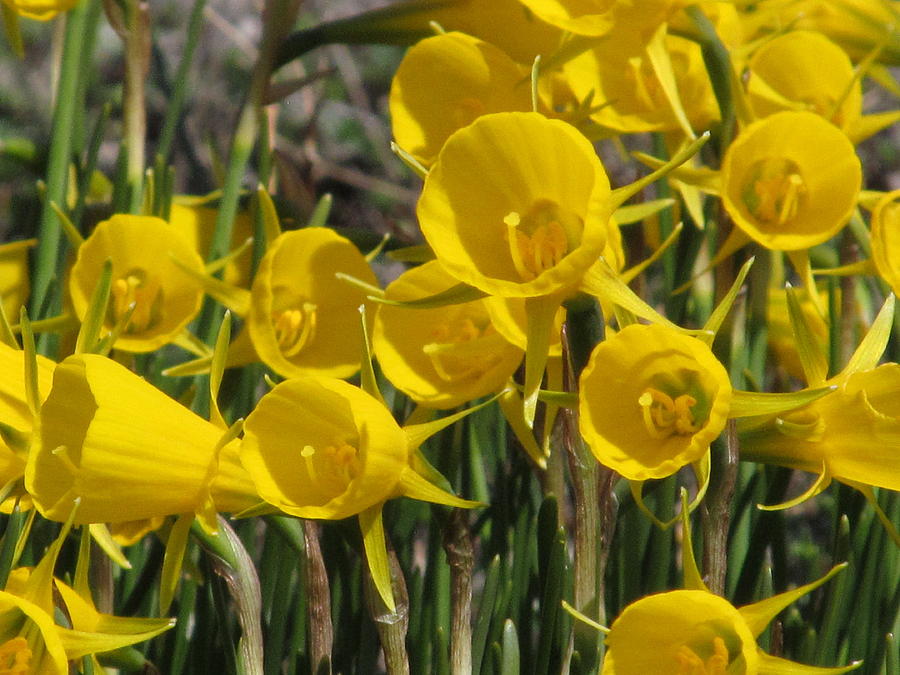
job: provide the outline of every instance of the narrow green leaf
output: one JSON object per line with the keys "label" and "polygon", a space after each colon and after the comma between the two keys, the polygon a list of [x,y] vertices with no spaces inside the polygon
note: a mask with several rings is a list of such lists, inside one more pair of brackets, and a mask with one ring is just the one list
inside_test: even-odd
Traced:
{"label": "narrow green leaf", "polygon": [[482,673],[482,664],[486,653],[488,633],[493,617],[497,595],[502,573],[501,561],[499,555],[495,555],[487,569],[473,631],[472,648],[472,673]]}
{"label": "narrow green leaf", "polygon": [[484,298],[488,295],[482,291],[464,283],[459,283],[441,292],[425,297],[414,300],[404,301],[392,300],[385,297],[369,296],[369,300],[377,303],[413,309],[429,309],[464,303]]}
{"label": "narrow green leaf", "polygon": [[519,646],[515,625],[511,619],[507,619],[503,624],[502,641],[502,657],[501,662],[500,675],[519,675],[520,671]]}

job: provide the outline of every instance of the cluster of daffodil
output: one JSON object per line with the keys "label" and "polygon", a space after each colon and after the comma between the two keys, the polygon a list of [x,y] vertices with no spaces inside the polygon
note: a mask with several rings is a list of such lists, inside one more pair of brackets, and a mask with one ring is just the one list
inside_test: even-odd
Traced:
{"label": "cluster of daffodil", "polygon": [[[193,575],[188,533],[208,542],[227,535],[222,513],[247,523],[278,514],[322,522],[356,518],[374,617],[400,617],[406,593],[382,514],[387,502],[403,496],[460,510],[490,506],[458,496],[421,447],[447,428],[459,438],[470,414],[496,405],[542,490],[574,493],[576,539],[599,530],[597,471],[607,472],[605,501],[621,476],[641,516],[663,531],[681,522],[684,587],[634,599],[606,629],[603,597],[575,588],[572,615],[605,633],[605,646],[581,657],[586,665],[613,674],[840,673],[859,667],[858,654],[842,654],[841,665],[807,666],[766,653],[756,640],[778,613],[845,567],[839,564],[818,581],[735,608],[725,597],[722,542],[704,528],[705,582],[694,559],[690,514],[710,500],[728,501],[727,478],[763,476],[766,464],[812,474],[796,496],[778,495],[769,511],[793,508],[839,482],[860,493],[896,548],[900,529],[884,494],[900,490],[900,363],[883,363],[895,321],[893,293],[900,291],[900,191],[866,190],[856,145],[900,120],[896,107],[872,114],[864,109],[863,85],[900,94],[889,67],[900,63],[900,9],[890,0],[764,0],[753,2],[654,0],[413,0],[402,5],[296,34],[311,41],[413,41],[393,76],[388,103],[397,156],[423,181],[415,213],[424,244],[402,248],[389,241],[366,251],[328,224],[330,199],[324,197],[303,227],[287,230],[267,189],[250,190],[251,208],[227,216],[228,188],[205,197],[166,194],[158,167],[141,186],[144,199],[89,226],[73,220],[73,204],[46,203],[69,256],[51,251],[61,285],[30,300],[29,254],[47,235],[0,245],[0,479],[3,511],[28,522],[0,545],[0,563],[8,565],[0,614],[0,673],[66,673],[70,662],[100,668],[97,656],[161,634],[173,621],[117,617],[97,611],[88,569],[107,557],[126,567],[130,550],[158,537],[164,542],[157,609],[168,612],[184,567]],[[16,42],[18,17],[46,20],[76,4],[72,2],[2,0],[7,33]],[[38,518],[64,524],[34,568],[15,566]],[[603,585],[602,554],[575,545],[575,578]],[[53,577],[59,555],[76,526],[81,531],[74,572],[66,582]],[[686,480],[695,495],[667,502],[644,496],[663,480]],[[251,402],[233,399],[222,382],[236,373],[250,381]],[[384,285],[386,254],[413,264]],[[762,343],[739,339],[749,314]],[[653,133],[653,151],[625,151]],[[253,622],[240,615],[244,641],[253,642]],[[126,10],[122,31],[137,30]],[[288,61],[290,37],[277,58]],[[466,631],[449,638],[455,650]]]}

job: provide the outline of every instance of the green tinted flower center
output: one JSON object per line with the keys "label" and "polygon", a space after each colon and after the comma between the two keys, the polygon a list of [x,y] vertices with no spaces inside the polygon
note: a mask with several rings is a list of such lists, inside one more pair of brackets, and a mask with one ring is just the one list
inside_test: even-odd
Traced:
{"label": "green tinted flower center", "polygon": [[316,330],[316,304],[305,302],[298,308],[292,308],[274,313],[272,317],[272,323],[277,343],[284,356],[289,357],[297,355],[314,339]]}
{"label": "green tinted flower center", "polygon": [[531,281],[547,270],[555,266],[577,245],[581,238],[583,227],[583,220],[573,212],[549,200],[538,200],[524,215],[516,211],[511,211],[502,219],[506,227],[506,236],[512,261],[516,271],[522,281]]}
{"label": "green tinted flower center", "polygon": [[750,170],[742,194],[743,201],[750,214],[758,221],[767,225],[784,225],[794,220],[807,194],[807,189],[799,168],[793,161],[787,159],[772,158],[758,161]]}
{"label": "green tinted flower center", "polygon": [[487,317],[481,317],[471,313],[460,312],[435,328],[432,334],[433,341],[423,346],[423,352],[429,357],[434,368],[440,378],[447,382],[459,381],[487,371],[499,361],[500,357],[495,347],[499,336]]}
{"label": "green tinted flower center", "polygon": [[678,666],[677,675],[725,675],[729,672],[728,668],[729,662],[729,653],[724,641],[720,636],[713,637],[712,654],[705,659],[701,658],[692,648],[686,645],[681,646],[676,655]]}
{"label": "green tinted flower center", "polygon": [[696,424],[691,408],[697,404],[697,400],[688,394],[683,394],[673,398],[667,394],[652,387],[647,387],[638,399],[638,403],[641,407],[644,424],[651,437],[655,439],[665,439],[673,434],[684,435],[690,435],[700,430],[700,425]]}
{"label": "green tinted flower center", "polygon": [[25,638],[21,637],[16,637],[0,645],[0,675],[28,675],[31,671],[30,665],[32,657],[32,653]]}
{"label": "green tinted flower center", "polygon": [[315,483],[323,492],[336,496],[344,493],[352,480],[360,473],[361,465],[357,448],[343,440],[338,440],[333,443],[322,448],[317,448],[311,445],[305,445],[300,453],[304,461],[310,480]]}
{"label": "green tinted flower center", "polygon": [[111,288],[111,302],[110,307],[111,319],[114,324],[121,324],[131,311],[131,316],[121,329],[123,334],[133,334],[140,333],[152,328],[159,323],[162,314],[163,292],[158,280],[148,276],[144,270],[136,269],[113,281]]}

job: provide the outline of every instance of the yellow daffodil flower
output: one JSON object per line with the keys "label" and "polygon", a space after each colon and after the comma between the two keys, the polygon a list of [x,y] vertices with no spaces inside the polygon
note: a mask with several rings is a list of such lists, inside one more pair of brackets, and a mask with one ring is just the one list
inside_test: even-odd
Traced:
{"label": "yellow daffodil flower", "polygon": [[854,80],[853,66],[845,52],[821,33],[809,31],[791,31],[776,37],[760,46],[749,61],[748,100],[757,119],[781,110],[807,110],[820,115],[845,131],[860,117],[862,105],[861,87]]}
{"label": "yellow daffodil flower", "polygon": [[393,78],[389,99],[392,129],[398,145],[426,165],[432,164],[444,142],[456,130],[466,126],[483,114],[508,111],[529,111],[532,104],[527,70],[491,44],[462,33],[450,32],[422,40],[407,51]]}
{"label": "yellow daffodil flower", "polygon": [[759,3],[752,3],[754,11],[761,18],[757,20],[763,27],[777,30],[785,26],[822,33],[845,49],[855,61],[860,61],[879,49],[878,60],[889,65],[900,65],[900,33],[897,29],[898,12],[894,0],[780,0],[766,0]]}
{"label": "yellow daffodil flower", "polygon": [[[379,285],[366,259],[351,242],[329,228],[306,228],[283,233],[272,243],[261,261],[251,289],[247,326],[249,337],[260,360],[285,378],[311,374],[335,377],[350,377],[359,369],[359,346],[362,340],[358,308],[367,299],[364,291],[337,278],[335,274],[344,273],[374,287]],[[228,365],[240,365],[230,357]]]}
{"label": "yellow daffodil flower", "polygon": [[244,424],[241,458],[263,499],[284,512],[301,518],[338,519],[359,515],[369,562],[378,589],[387,604],[393,609],[387,568],[381,512],[383,503],[391,498],[405,496],[457,507],[471,507],[475,504],[451,495],[430,482],[414,468],[417,447],[429,436],[465,415],[468,411],[425,424],[402,427],[396,423],[386,405],[372,395],[341,380],[315,377],[303,377],[285,380],[263,396]]}
{"label": "yellow daffodil flower", "polygon": [[[388,379],[416,402],[429,407],[446,409],[498,391],[503,388],[522,360],[524,351],[509,342],[494,328],[485,300],[476,301],[432,309],[414,309],[380,304],[376,315],[373,333],[373,351]],[[435,260],[407,271],[386,288],[386,299],[410,300],[444,291],[457,283]]]}
{"label": "yellow daffodil flower", "polygon": [[39,436],[34,438],[26,469],[25,485],[39,511],[48,519],[66,521],[77,498],[81,500],[75,522],[79,524],[124,522],[170,515],[196,513],[207,527],[214,529],[215,511],[240,511],[257,501],[250,479],[238,462],[236,440],[227,445],[228,437],[221,428],[202,419],[118,363],[100,355],[85,354],[68,357],[56,367],[49,396],[40,410]]}
{"label": "yellow daffodil flower", "polygon": [[[30,505],[30,500],[22,487],[14,488],[13,484],[20,483],[24,474],[28,450],[28,440],[34,428],[34,422],[26,394],[24,361],[25,353],[0,342],[0,373],[4,373],[0,380],[0,422],[5,427],[0,432],[0,487],[7,486],[12,488],[9,499],[4,500],[0,509],[6,513],[11,510],[17,498],[22,498],[22,506]],[[49,393],[55,364],[45,357],[37,356],[37,370],[38,390],[42,402]]]}
{"label": "yellow daffodil flower", "polygon": [[831,238],[846,224],[855,207],[862,181],[861,165],[852,144],[839,129],[813,112],[778,112],[750,125],[730,144],[723,160],[721,174],[721,196],[726,210],[743,233],[770,249],[791,251],[810,248]]}
{"label": "yellow daffodil flower", "polygon": [[2,0],[2,2],[22,17],[44,21],[50,20],[59,13],[67,11],[73,8],[78,2],[78,0]]}
{"label": "yellow daffodil flower", "polygon": [[417,212],[423,234],[446,269],[455,277],[489,294],[507,297],[532,297],[574,291],[586,271],[603,251],[613,208],[608,178],[591,144],[570,125],[532,113],[498,113],[481,117],[449,138],[425,181]]}
{"label": "yellow daffodil flower", "polygon": [[11,320],[17,318],[20,308],[27,302],[30,291],[30,279],[28,265],[28,257],[29,249],[35,245],[36,240],[31,239],[0,245],[0,302],[7,318]]}
{"label": "yellow daffodil flower", "polygon": [[896,295],[900,290],[900,190],[896,190],[884,195],[876,205],[872,213],[871,226],[871,242],[872,258],[878,273],[891,287]]}
{"label": "yellow daffodil flower", "polygon": [[635,30],[639,28],[649,33],[669,15],[681,6],[681,0],[645,0],[641,2],[633,2],[629,0],[520,0],[543,21],[578,35],[593,36],[603,36],[614,29]]}
{"label": "yellow daffodil flower", "polygon": [[686,492],[682,491],[682,519],[684,531],[683,562],[684,588],[643,597],[628,605],[607,629],[564,603],[564,607],[577,618],[604,633],[607,650],[601,675],[641,675],[645,673],[658,673],[668,675],[837,675],[860,667],[861,661],[842,667],[831,668],[805,665],[768,654],[757,645],[756,640],[772,620],[789,605],[826,582],[846,567],[847,563],[838,564],[818,580],[780,594],[738,608],[722,597],[711,592],[702,579],[694,556]]}
{"label": "yellow daffodil flower", "polygon": [[710,444],[722,431],[729,413],[732,391],[727,372],[705,343],[664,326],[632,324],[596,346],[581,377],[579,401],[581,432],[596,458],[628,479],[638,481],[669,476],[686,464],[701,460],[707,452]]}
{"label": "yellow daffodil flower", "polygon": [[866,485],[900,491],[900,414],[896,393],[900,384],[900,364],[888,363],[869,370],[859,371],[828,381],[837,386],[835,391],[797,410],[764,420],[749,418],[738,423],[742,459],[775,464],[818,474],[816,492],[823,490],[833,479],[853,485]]}
{"label": "yellow daffodil flower", "polygon": [[107,259],[112,261],[112,282],[110,304],[105,329],[111,331],[118,324],[125,322],[114,346],[118,349],[134,352],[152,351],[174,340],[199,311],[203,293],[201,286],[181,266],[188,266],[198,274],[202,273],[203,263],[193,246],[173,227],[160,218],[118,214],[101,223],[79,247],[77,258],[71,270],[69,286],[74,311],[80,320],[84,320],[94,289]]}

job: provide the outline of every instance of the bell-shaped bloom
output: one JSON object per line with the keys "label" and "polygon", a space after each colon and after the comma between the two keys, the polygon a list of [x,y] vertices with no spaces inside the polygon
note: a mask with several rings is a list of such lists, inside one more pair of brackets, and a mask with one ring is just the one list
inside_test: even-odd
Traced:
{"label": "bell-shaped bloom", "polygon": [[809,31],[790,31],[768,41],[755,51],[749,62],[749,79],[747,85],[748,100],[756,117],[760,118],[784,110],[807,110],[825,118],[846,132],[861,117],[862,95],[860,84],[856,82],[852,63],[844,51],[821,33]]}
{"label": "bell-shaped bloom", "polygon": [[900,491],[900,403],[897,396],[900,385],[900,364],[888,363],[869,370],[862,370],[831,380],[837,387],[833,392],[801,408],[786,414],[764,418],[749,418],[738,423],[742,459],[775,464],[814,473],[820,475],[814,491],[821,491],[833,479],[853,485],[866,485]]}
{"label": "bell-shaped bloom", "polygon": [[446,139],[456,130],[466,126],[480,116],[489,113],[511,111],[529,111],[532,106],[528,70],[514,61],[502,51],[489,43],[459,32],[450,32],[422,40],[407,51],[392,80],[389,102],[393,134],[399,146],[427,165],[432,164]]}
{"label": "bell-shaped bloom", "polygon": [[880,62],[892,65],[900,65],[900,34],[897,30],[897,10],[895,0],[842,0],[838,2],[831,0],[798,0],[793,2],[771,2],[755,3],[753,8],[760,16],[759,23],[766,28],[779,30],[786,26],[822,33],[845,49],[855,61],[860,61],[878,49],[877,57]]}
{"label": "bell-shaped bloom", "polygon": [[[358,371],[362,333],[358,309],[366,300],[366,292],[336,277],[340,272],[377,288],[378,282],[366,259],[350,241],[328,228],[313,227],[283,233],[273,241],[261,261],[253,282],[245,329],[260,360],[284,378],[313,374],[334,377],[349,377]],[[230,358],[229,365],[240,365]]]}
{"label": "bell-shaped bloom", "polygon": [[124,323],[114,348],[135,352],[152,351],[174,340],[199,311],[203,294],[201,285],[182,268],[187,266],[197,274],[202,274],[203,262],[194,248],[183,235],[165,221],[155,217],[118,214],[100,224],[79,247],[77,258],[70,272],[69,288],[74,310],[80,320],[84,320],[95,288],[107,259],[112,261],[112,282],[108,314],[103,328],[110,331],[118,324]]}
{"label": "bell-shaped bloom", "polygon": [[98,355],[85,354],[68,357],[56,367],[49,396],[40,410],[39,433],[33,440],[26,470],[26,487],[39,511],[50,520],[66,521],[76,499],[80,499],[75,524],[134,521],[168,515],[195,513],[214,530],[215,511],[240,511],[257,501],[249,477],[237,461],[237,441],[224,446],[223,430],[201,418],[113,360]]}
{"label": "bell-shaped bloom", "polygon": [[27,302],[30,292],[30,279],[28,267],[28,258],[29,250],[37,241],[33,239],[0,245],[0,302],[7,318],[11,321],[17,320],[20,308]]}
{"label": "bell-shaped bloom", "polygon": [[455,277],[490,294],[508,297],[536,297],[558,292],[573,292],[592,263],[600,256],[605,245],[613,206],[608,178],[590,142],[568,124],[533,113],[498,113],[481,117],[449,138],[425,181],[417,212],[422,231],[441,263]]}
{"label": "bell-shaped bloom", "polygon": [[12,11],[23,17],[37,20],[46,21],[55,17],[58,13],[67,11],[71,9],[77,4],[79,0],[2,0],[3,4],[7,5]]}
{"label": "bell-shaped bloom", "polygon": [[466,508],[477,505],[446,492],[424,476],[435,472],[418,453],[418,446],[429,437],[467,414],[470,410],[427,423],[400,428],[382,401],[375,396],[341,380],[316,377],[303,377],[283,381],[264,396],[245,422],[241,458],[261,497],[272,506],[297,517],[317,519],[342,519],[358,514],[368,562],[376,587],[389,609],[394,609],[381,512],[384,502],[394,497],[405,496],[451,506]]}
{"label": "bell-shaped bloom", "polygon": [[862,178],[861,165],[853,146],[844,133],[818,115],[806,111],[777,113],[749,125],[730,145],[723,160],[721,174],[721,196],[725,207],[737,226],[748,236],[767,248],[790,251],[810,248],[834,236],[848,221],[856,205]]}
{"label": "bell-shaped bloom", "polygon": [[[207,256],[213,236],[218,211],[208,206],[204,198],[175,195],[170,208],[169,223],[182,234],[203,259]],[[222,280],[231,285],[244,288],[249,287],[251,275],[252,249],[246,246],[241,253],[227,262],[222,271]],[[231,249],[238,250],[253,234],[253,222],[248,212],[239,212],[233,222]]]}
{"label": "bell-shaped bloom", "polygon": [[620,30],[650,32],[683,4],[680,0],[645,0],[641,2],[633,2],[629,0],[521,0],[523,4],[543,20],[550,24],[578,35],[593,36],[602,36],[613,30]]}
{"label": "bell-shaped bloom", "polygon": [[879,274],[891,287],[895,294],[900,293],[900,190],[896,190],[884,195],[876,205],[872,213],[871,226],[871,243],[872,259]]}
{"label": "bell-shaped bloom", "polygon": [[[627,33],[613,33],[608,38],[565,63],[562,72],[575,97],[582,101],[590,98],[596,109],[590,117],[597,124],[621,133],[635,133],[653,131],[674,131],[682,127],[650,55],[644,48],[643,42],[637,42]],[[719,110],[698,44],[684,38],[670,35],[661,38],[671,64],[672,82],[687,120],[694,129],[706,129],[719,118]]]}
{"label": "bell-shaped bloom", "polygon": [[[0,423],[4,428],[0,433],[0,486],[5,486],[11,483],[20,482],[24,474],[28,450],[28,440],[34,428],[34,422],[27,398],[25,383],[25,352],[10,347],[0,341],[0,371],[3,375],[0,379]],[[37,356],[37,382],[40,401],[44,400],[49,393],[55,364],[44,356]],[[0,510],[7,512],[11,510],[17,498],[23,498],[24,505],[30,504],[30,500],[24,493],[24,488],[13,490],[10,497],[0,506]],[[9,432],[17,438],[8,437]]]}
{"label": "bell-shaped bloom", "polygon": [[[373,335],[374,353],[386,377],[397,387],[418,403],[432,408],[451,408],[473,399],[497,392],[502,389],[522,361],[525,351],[507,341],[493,326],[485,299],[432,309],[414,309],[381,304],[376,314]],[[444,291],[458,283],[435,260],[418,267],[408,270],[386,288],[386,298],[409,301]]]}
{"label": "bell-shaped bloom", "polygon": [[596,346],[581,376],[579,392],[580,426],[582,434],[598,461],[631,480],[638,481],[669,476],[686,464],[699,461],[706,454],[710,444],[722,431],[728,416],[732,395],[732,388],[726,371],[705,343],[665,326],[632,324]]}
{"label": "bell-shaped bloom", "polygon": [[737,609],[725,599],[704,588],[677,590],[646,596],[627,606],[609,628],[606,638],[607,650],[602,675],[637,675],[642,673],[695,674],[741,673],[745,675],[836,675],[859,667],[859,662],[844,667],[828,668],[808,666],[767,654],[756,644],[756,639],[781,610],[801,596],[825,581],[843,567],[837,567],[822,579],[807,585]]}

